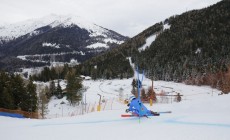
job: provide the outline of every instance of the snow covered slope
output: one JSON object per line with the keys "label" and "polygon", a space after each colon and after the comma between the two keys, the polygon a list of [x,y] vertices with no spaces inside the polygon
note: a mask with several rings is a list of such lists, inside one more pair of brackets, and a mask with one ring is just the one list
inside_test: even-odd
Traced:
{"label": "snow covered slope", "polygon": [[[164,90],[170,94],[173,92],[179,92],[184,95],[181,103],[171,102],[154,104],[151,108],[147,103],[146,106],[150,109],[156,111],[164,111],[171,110],[172,114],[161,114],[161,116],[146,118],[121,118],[120,115],[123,114],[127,106],[118,102],[115,104],[116,108],[99,112],[94,112],[83,115],[68,117],[63,117],[43,120],[25,119],[20,119],[4,117],[0,117],[0,129],[1,138],[5,140],[10,140],[14,139],[21,140],[52,140],[50,139],[61,140],[65,139],[74,140],[79,139],[84,140],[88,140],[92,139],[97,140],[102,140],[106,139],[113,140],[125,140],[130,139],[137,140],[141,139],[174,140],[230,140],[230,134],[229,132],[230,128],[230,95],[223,95],[219,96],[220,91],[212,89],[209,87],[190,86],[182,84],[170,82],[156,81],[154,85],[156,92]],[[124,94],[129,94],[131,88],[130,84],[133,79],[127,79],[125,80],[116,80],[94,81],[84,81],[84,85],[89,87],[86,93],[87,97],[87,103],[91,102],[98,101],[98,92],[107,98],[114,98],[118,97],[120,88],[124,89]],[[145,79],[143,83],[145,88],[151,85],[151,80]]]}
{"label": "snow covered slope", "polygon": [[[0,29],[0,63],[4,63],[0,67],[4,65],[8,67],[15,67],[15,65],[10,66],[11,62],[5,62],[8,60],[16,61],[15,59],[11,59],[10,56],[17,57],[17,61],[24,61],[17,64],[26,63],[27,67],[31,67],[31,62],[33,66],[49,65],[49,63],[55,61],[55,62],[66,63],[70,62],[71,59],[75,59],[80,63],[86,60],[112,48],[116,47],[124,42],[128,38],[119,34],[114,31],[104,28],[88,21],[78,16],[70,15],[65,15],[61,16],[55,15],[51,15],[38,19],[33,19],[22,22],[9,25],[1,26]],[[77,54],[73,52],[82,52],[81,54]],[[61,57],[57,56],[61,53]],[[20,58],[24,58],[20,60]]]}
{"label": "snow covered slope", "polygon": [[85,29],[90,32],[90,36],[99,36],[99,35],[107,37],[109,30],[108,30],[86,20],[79,16],[71,15],[62,15],[60,16],[58,15],[53,14],[39,19],[32,19],[17,23],[3,26],[0,27],[0,38],[5,39],[3,38],[10,40],[21,36],[29,33],[33,34],[36,29],[46,26],[49,26],[53,28],[56,27],[68,27],[73,25],[73,24],[78,26],[83,29]]}

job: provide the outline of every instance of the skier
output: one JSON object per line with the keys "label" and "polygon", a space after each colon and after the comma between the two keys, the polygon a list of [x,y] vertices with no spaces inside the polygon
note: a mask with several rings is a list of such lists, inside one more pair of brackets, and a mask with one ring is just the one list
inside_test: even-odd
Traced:
{"label": "skier", "polygon": [[159,114],[150,110],[147,109],[140,100],[141,99],[135,98],[133,98],[129,104],[126,106],[130,106],[128,107],[130,108],[126,109],[127,114],[128,112],[132,112],[133,115],[141,117],[146,116],[144,117],[151,116],[159,116]]}

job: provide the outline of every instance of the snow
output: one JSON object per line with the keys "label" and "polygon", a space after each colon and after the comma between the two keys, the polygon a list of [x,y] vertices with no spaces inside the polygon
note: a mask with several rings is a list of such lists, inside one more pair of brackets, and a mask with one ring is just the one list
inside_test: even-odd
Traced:
{"label": "snow", "polygon": [[93,49],[100,48],[104,48],[108,49],[110,47],[106,44],[111,43],[121,44],[125,42],[123,41],[119,41],[115,39],[109,38],[107,38],[103,40],[105,43],[96,42],[96,43],[86,46],[86,48]]}
{"label": "snow", "polygon": [[[50,62],[48,61],[35,60],[31,60],[27,58],[29,57],[33,57],[31,58],[36,57],[40,58],[48,56],[55,57],[56,57],[67,54],[72,54],[85,55],[85,53],[81,51],[73,51],[71,52],[63,52],[59,53],[45,54],[41,54],[29,55],[25,55],[17,56],[17,58],[24,60],[25,60],[33,62]],[[51,44],[47,44],[52,46],[50,47],[57,47],[55,48],[59,47],[59,45],[53,44],[49,43]],[[46,43],[45,45],[47,45]]]}
{"label": "snow", "polygon": [[170,29],[171,26],[168,24],[164,24],[163,26],[163,30]]}
{"label": "snow", "polygon": [[76,60],[74,59],[73,59],[70,60],[70,65],[74,65],[72,66],[77,65],[80,63]]}
{"label": "snow", "polygon": [[54,44],[45,42],[43,43],[42,44],[43,47],[47,47],[58,48],[56,49],[60,48],[60,44],[52,43]]}
{"label": "snow", "polygon": [[39,32],[34,30],[42,27],[47,26],[53,27],[52,28],[61,26],[62,27],[70,27],[74,25],[76,25],[81,28],[86,30],[91,33],[90,36],[102,36],[107,37],[108,30],[101,27],[95,24],[90,22],[79,16],[73,15],[59,15],[51,14],[51,15],[41,18],[36,19],[32,19],[17,23],[3,26],[1,26],[0,31],[0,38],[4,39],[5,40],[11,40],[11,39],[19,37],[26,34],[30,33],[30,35],[34,35],[39,34]]}
{"label": "snow", "polygon": [[201,53],[201,48],[197,48],[197,51],[196,49],[195,54]]}
{"label": "snow", "polygon": [[114,39],[108,38],[107,38],[103,40],[105,41],[103,42],[108,43],[112,43],[121,44],[125,42],[123,41],[119,41]]}
{"label": "snow", "polygon": [[2,27],[4,28],[0,29],[0,36],[4,36],[10,38],[8,39],[16,38],[18,37],[34,31],[35,29],[48,25],[54,20],[55,20],[55,16],[52,15],[52,16],[45,17],[40,19],[34,19],[28,20],[21,22],[4,26]]}
{"label": "snow", "polygon": [[[146,43],[142,46],[139,48],[138,47],[139,52],[143,51],[147,48],[151,46],[149,45],[153,44],[151,43],[154,42],[158,33],[157,33],[155,34],[154,34],[150,36],[146,39]],[[164,24],[163,27],[163,31],[167,29],[170,29],[171,26],[168,24]]]}
{"label": "snow", "polygon": [[[218,140],[230,140],[230,135],[229,131],[230,129],[230,95],[218,95],[221,91],[205,86],[197,86],[185,85],[181,83],[158,81],[154,81],[154,90],[158,93],[162,90],[171,95],[178,93],[182,94],[182,102],[175,102],[170,97],[167,102],[161,102],[159,97],[159,103],[150,106],[146,103],[146,107],[154,111],[166,111],[170,110],[173,112],[169,114],[162,114],[158,116],[146,118],[144,117],[139,119],[135,117],[131,118],[121,118],[120,115],[125,114],[124,110],[128,107],[119,100],[121,93],[123,93],[123,99],[124,99],[131,95],[131,85],[132,79],[124,79],[122,80],[117,79],[113,80],[99,80],[95,81],[91,80],[86,80],[82,82],[87,89],[82,100],[88,104],[98,105],[99,95],[100,93],[106,100],[111,102],[108,104],[102,103],[102,111],[87,112],[79,109],[83,108],[77,106],[73,107],[69,106],[65,98],[58,100],[53,98],[49,104],[50,113],[46,115],[51,119],[38,120],[34,119],[20,119],[0,116],[0,121],[1,139],[8,140],[32,140],[52,140],[50,139],[61,140],[65,139],[74,140],[78,139],[85,140],[99,140],[104,139],[115,140],[140,139],[145,140],[149,139],[166,140]],[[145,78],[142,85],[146,90],[151,84],[151,80]],[[62,84],[63,89],[65,84],[64,80]],[[60,104],[63,100],[66,104]]]}
{"label": "snow", "polygon": [[106,44],[97,42],[98,43],[96,43],[86,46],[86,48],[94,49],[97,48],[108,48],[110,47]]}
{"label": "snow", "polygon": [[142,51],[144,51],[147,47],[151,47],[149,46],[151,45],[154,40],[155,42],[156,37],[156,34],[150,36],[146,39],[146,43],[138,49],[140,53]]}

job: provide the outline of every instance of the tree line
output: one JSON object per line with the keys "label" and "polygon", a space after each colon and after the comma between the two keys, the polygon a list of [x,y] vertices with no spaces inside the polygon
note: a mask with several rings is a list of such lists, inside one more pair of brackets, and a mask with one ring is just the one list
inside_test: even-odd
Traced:
{"label": "tree line", "polygon": [[33,82],[31,78],[28,80],[27,81],[23,80],[21,76],[17,74],[18,75],[11,74],[4,72],[1,71],[0,74],[0,106],[1,108],[12,109],[20,109],[24,111],[31,112],[35,112],[37,109],[37,102],[38,100],[36,92],[36,86]]}
{"label": "tree line", "polygon": [[139,54],[138,59],[139,65],[148,70],[149,77],[153,77],[156,80],[160,80],[180,82],[184,82],[188,84],[203,85],[209,85],[219,89],[226,93],[230,92],[229,70],[230,72],[230,38],[229,33],[230,25],[228,24],[230,21],[230,1],[222,1],[214,5],[200,10],[190,11],[178,16],[173,16],[163,22],[162,27],[165,23],[170,25],[170,29],[167,29],[159,33],[155,41],[151,44],[149,48]]}
{"label": "tree line", "polygon": [[[146,76],[151,79],[180,82],[184,82],[187,84],[204,85],[208,85],[221,90],[225,93],[230,92],[230,77],[229,73],[230,69],[230,31],[230,1],[226,0],[223,0],[209,7],[199,10],[194,10],[186,12],[180,15],[173,16],[150,27],[127,41],[116,48],[92,59],[78,66],[83,74],[95,76],[97,78],[115,78],[122,77],[122,75],[128,75],[129,78],[133,73],[131,66],[126,58],[131,57],[133,63],[146,71]],[[138,48],[145,44],[146,39],[151,35],[155,35],[157,36],[155,40],[146,50],[139,52]],[[164,25],[170,26],[170,29],[164,29]],[[94,66],[98,66],[96,70]]]}
{"label": "tree line", "polygon": [[[122,44],[118,47],[111,50],[91,59],[73,68],[80,74],[90,76],[94,79],[102,78],[106,79],[121,78],[129,78],[133,76],[133,71],[129,61],[127,58],[131,57],[131,62],[140,67],[140,69],[145,69],[147,78],[148,76],[150,79],[180,82],[184,82],[188,84],[205,85],[209,85],[219,89],[226,93],[230,92],[230,73],[229,75],[230,67],[230,37],[229,31],[230,27],[230,2],[226,0],[223,0],[212,6],[199,10],[195,10],[184,13],[181,15],[173,16],[167,19],[163,22],[158,23],[145,30],[141,33]],[[141,47],[149,36],[154,34],[157,36],[155,40],[146,50],[139,52],[137,48]],[[47,80],[53,77],[45,76],[47,72],[44,72],[42,78]],[[164,25],[170,25],[170,29],[164,29]],[[52,69],[52,73],[56,73]]]}
{"label": "tree line", "polygon": [[[21,78],[21,75],[17,74],[13,74],[1,71],[0,74],[0,108],[2,108],[14,110],[19,109],[23,111],[32,112],[36,112],[39,108],[42,112],[43,118],[44,116],[45,111],[47,108],[47,104],[52,96],[54,96],[59,99],[64,98],[62,97],[66,96],[68,101],[69,101],[70,105],[75,105],[80,103],[82,96],[83,91],[82,78],[81,80],[77,74],[76,76],[76,72],[74,69],[68,68],[68,72],[67,70],[64,80],[65,79],[67,83],[67,85],[65,89],[61,87],[60,82],[58,79],[56,85],[54,80],[50,80],[48,86],[44,87],[43,87],[37,91],[37,86],[33,82],[33,77],[35,76],[30,76],[29,80]],[[47,71],[46,68],[43,70]]]}

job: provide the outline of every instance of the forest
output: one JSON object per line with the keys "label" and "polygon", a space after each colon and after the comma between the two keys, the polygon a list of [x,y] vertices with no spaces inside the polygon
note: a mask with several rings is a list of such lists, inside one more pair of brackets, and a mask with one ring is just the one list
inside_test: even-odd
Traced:
{"label": "forest", "polygon": [[[179,82],[183,82],[187,84],[198,85],[210,85],[211,87],[219,89],[226,93],[230,92],[230,45],[230,1],[224,0],[223,1],[203,9],[189,11],[182,14],[173,16],[148,28],[139,34],[119,46],[89,60],[77,66],[73,67],[78,75],[86,75],[91,76],[94,80],[102,78],[104,79],[125,78],[133,77],[134,71],[130,64],[132,63],[139,67],[142,72],[143,68],[147,77],[154,80],[159,80]],[[58,77],[62,79],[66,72],[67,67],[65,66],[61,73],[54,70],[54,68],[45,68],[40,75],[34,77],[35,80],[47,81]],[[152,35],[156,35],[155,41],[143,51],[137,50],[146,43],[146,39]],[[165,24],[171,28],[164,29]],[[128,60],[131,58],[131,62]]]}
{"label": "forest", "polygon": [[[159,80],[179,82],[183,82],[187,84],[200,85],[208,85],[221,90],[225,93],[230,92],[230,77],[229,73],[230,61],[230,31],[230,1],[224,0],[216,4],[200,10],[194,10],[186,12],[180,15],[176,15],[169,18],[148,28],[136,36],[130,39],[116,48],[99,56],[95,57],[76,67],[85,75],[90,75],[97,78],[115,78],[132,77],[133,71],[127,58],[131,57],[133,63],[146,71],[146,76],[155,80]],[[147,42],[144,41],[151,35],[155,35],[157,36],[154,42],[145,50],[140,52],[138,49]],[[164,29],[164,25],[170,26],[170,29]]]}
{"label": "forest", "polygon": [[37,104],[38,100],[36,90],[36,86],[31,79],[25,81],[21,76],[17,74],[18,75],[11,74],[1,71],[0,74],[0,108],[2,108],[14,110],[20,109],[23,111],[31,112],[35,112],[37,109]]}

